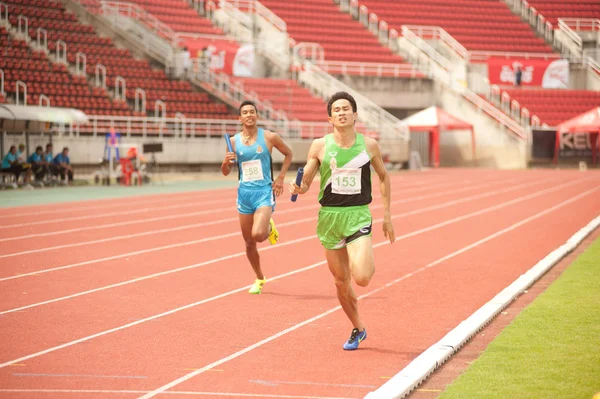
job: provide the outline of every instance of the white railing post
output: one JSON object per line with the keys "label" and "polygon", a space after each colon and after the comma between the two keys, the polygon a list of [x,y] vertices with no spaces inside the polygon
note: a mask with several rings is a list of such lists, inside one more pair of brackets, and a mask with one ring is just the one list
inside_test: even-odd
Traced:
{"label": "white railing post", "polygon": [[43,49],[46,53],[48,52],[47,37],[47,31],[40,27],[37,30],[37,47]]}
{"label": "white railing post", "polygon": [[140,88],[136,88],[135,91],[135,104],[134,108],[135,112],[144,113],[145,115],[146,111],[146,95],[145,90],[144,90]]}
{"label": "white railing post", "polygon": [[114,99],[119,100],[126,101],[126,79],[119,75],[115,77],[115,94]]}
{"label": "white railing post", "polygon": [[205,7],[205,0],[192,0],[192,4],[194,9],[201,15],[203,16],[206,14]]}
{"label": "white railing post", "polygon": [[8,5],[2,2],[0,2],[0,22],[2,25],[6,25],[9,23],[8,12]]}
{"label": "white railing post", "polygon": [[[27,105],[27,84],[24,82],[20,80],[19,79],[16,83],[15,94],[15,104],[18,105]],[[24,94],[23,95],[24,99],[23,100],[23,104],[21,104],[20,99],[20,92],[21,94],[20,88],[22,88]]]}
{"label": "white railing post", "polygon": [[215,13],[215,11],[217,8],[216,4],[214,1],[210,0],[206,3],[205,11],[206,9],[206,13],[205,14],[207,18],[212,20]]}
{"label": "white railing post", "polygon": [[369,14],[368,9],[365,5],[361,5],[359,8],[359,22],[364,26],[368,28],[369,24]]}
{"label": "white railing post", "polygon": [[176,122],[176,133],[180,134],[181,138],[185,138],[186,136],[186,120],[185,115],[180,112],[175,113]]}
{"label": "white railing post", "polygon": [[369,15],[369,19],[368,30],[375,35],[378,36],[378,32],[379,24],[378,16],[374,13],[370,13]]}
{"label": "white railing post", "polygon": [[106,68],[104,65],[100,64],[96,64],[95,73],[95,86],[97,87],[101,87],[105,89],[106,89]]}
{"label": "white railing post", "polygon": [[[155,103],[155,113],[154,118],[157,119],[161,119],[164,121],[166,118],[166,104],[161,100],[156,100]],[[160,117],[159,114],[159,110],[160,112]]]}
{"label": "white railing post", "polygon": [[27,17],[23,15],[19,15],[17,18],[17,31],[19,35],[23,35],[26,39],[29,39],[28,21]]}
{"label": "white railing post", "polygon": [[378,31],[378,38],[381,43],[385,45],[389,43],[390,36],[389,38],[389,30],[388,25],[385,21],[381,21],[379,22]]}
{"label": "white railing post", "polygon": [[344,12],[349,12],[350,8],[350,1],[348,0],[339,0],[339,6],[341,11]]}
{"label": "white railing post", "polygon": [[510,114],[512,118],[518,121],[520,120],[520,114],[521,116],[520,109],[520,103],[515,99],[513,99],[510,104]]}
{"label": "white railing post", "polygon": [[46,104],[46,105],[44,106],[49,107],[51,102],[49,98],[45,94],[41,94],[39,98],[39,104],[38,106],[42,107],[43,105],[44,100]]}
{"label": "white railing post", "polygon": [[56,53],[57,61],[60,63],[64,64],[68,64],[67,59],[67,44],[62,40],[57,40],[56,45]]}
{"label": "white railing post", "polygon": [[86,56],[85,54],[81,52],[77,52],[76,55],[76,69],[75,74],[77,75],[86,76],[87,74],[87,61]]}
{"label": "white railing post", "polygon": [[3,69],[0,69],[0,94],[3,96],[5,96],[6,93],[4,89],[5,78],[4,77],[4,73]]}
{"label": "white railing post", "polygon": [[522,108],[521,111],[521,118],[520,120],[522,125],[526,127],[529,127],[531,123],[530,120],[530,113],[528,109],[526,108]]}
{"label": "white railing post", "polygon": [[545,24],[546,27],[545,32],[545,38],[548,42],[552,43],[554,39],[554,30],[552,24],[548,21],[546,21]]}
{"label": "white railing post", "polygon": [[510,114],[510,103],[511,99],[510,95],[506,92],[502,92],[501,94],[500,109],[507,114]]}
{"label": "white railing post", "polygon": [[358,0],[350,0],[349,7],[349,12],[352,17],[357,20],[358,20],[360,15],[359,6]]}

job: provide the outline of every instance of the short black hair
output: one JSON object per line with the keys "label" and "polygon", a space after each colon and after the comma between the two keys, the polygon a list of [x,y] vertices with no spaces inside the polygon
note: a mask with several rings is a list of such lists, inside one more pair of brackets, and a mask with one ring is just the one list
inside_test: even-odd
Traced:
{"label": "short black hair", "polygon": [[244,106],[248,105],[252,105],[255,109],[256,113],[258,113],[257,107],[256,106],[254,102],[249,100],[246,100],[242,102],[239,107],[239,114],[241,117],[241,111]]}
{"label": "short black hair", "polygon": [[353,113],[357,113],[357,105],[355,99],[348,93],[344,91],[340,91],[332,95],[327,104],[327,110],[328,116],[332,116],[331,115],[332,104],[336,101],[341,99],[345,99],[349,101],[352,107]]}
{"label": "short black hair", "polygon": [[37,146],[36,149],[36,153],[38,151],[42,151],[43,150],[42,146]]}
{"label": "short black hair", "polygon": [[64,147],[62,151],[64,152],[66,150],[67,151],[70,149],[68,147]]}

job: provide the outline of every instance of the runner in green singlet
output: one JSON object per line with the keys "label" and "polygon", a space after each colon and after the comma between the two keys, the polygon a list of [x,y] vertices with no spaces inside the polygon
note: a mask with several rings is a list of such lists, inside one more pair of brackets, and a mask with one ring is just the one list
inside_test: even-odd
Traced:
{"label": "runner in green singlet", "polygon": [[326,251],[326,257],[329,268],[334,277],[339,301],[353,326],[350,338],[343,345],[344,350],[355,350],[367,336],[365,327],[359,317],[356,295],[351,284],[352,277],[359,286],[368,286],[375,270],[371,235],[372,217],[368,205],[372,202],[371,187],[371,165],[379,178],[384,210],[383,232],[392,244],[396,240],[390,214],[390,180],[383,162],[377,141],[355,132],[354,127],[357,114],[357,106],[353,97],[344,91],[333,95],[326,106],[330,121],[334,127],[334,132],[314,141],[310,148],[302,182],[300,188],[292,180],[288,190],[293,194],[303,194],[307,192],[318,170],[321,178],[318,200],[321,205],[317,225],[317,234]]}

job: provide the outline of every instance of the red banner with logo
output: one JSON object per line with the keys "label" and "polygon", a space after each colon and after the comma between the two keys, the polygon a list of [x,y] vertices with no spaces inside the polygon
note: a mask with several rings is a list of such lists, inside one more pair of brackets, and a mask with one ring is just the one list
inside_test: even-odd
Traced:
{"label": "red banner with logo", "polygon": [[184,44],[190,53],[191,59],[204,57],[209,61],[210,69],[217,72],[223,72],[229,75],[236,76],[251,77],[254,64],[254,53],[252,45],[244,45],[240,46],[237,42],[228,40],[196,38],[184,38]]}
{"label": "red banner with logo", "polygon": [[569,74],[569,66],[567,60],[557,59],[553,60],[531,59],[505,59],[491,58],[487,60],[488,70],[488,79],[491,84],[504,85],[514,85],[517,72],[520,68],[521,74],[521,86],[526,86],[550,88],[568,88]]}

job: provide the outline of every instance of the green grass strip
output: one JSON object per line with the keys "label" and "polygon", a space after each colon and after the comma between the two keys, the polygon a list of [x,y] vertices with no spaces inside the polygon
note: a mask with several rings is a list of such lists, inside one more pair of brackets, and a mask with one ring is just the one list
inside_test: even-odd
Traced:
{"label": "green grass strip", "polygon": [[499,398],[537,399],[542,398],[562,398],[591,399],[595,393],[600,392],[600,239],[597,240],[571,264],[553,284],[518,315],[512,323],[502,331],[477,360],[452,384],[441,394],[440,399]]}

